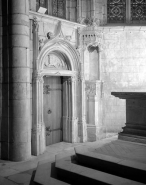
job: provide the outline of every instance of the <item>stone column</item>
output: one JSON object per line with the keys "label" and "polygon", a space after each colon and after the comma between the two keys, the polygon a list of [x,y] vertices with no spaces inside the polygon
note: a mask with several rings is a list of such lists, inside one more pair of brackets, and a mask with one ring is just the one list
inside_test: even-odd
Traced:
{"label": "stone column", "polygon": [[79,23],[82,18],[82,11],[81,6],[82,8],[81,4],[81,0],[77,0],[77,20]]}
{"label": "stone column", "polygon": [[37,156],[38,155],[44,152],[46,147],[45,129],[45,125],[43,119],[43,76],[39,71],[38,62],[39,64],[38,57],[39,49],[38,45],[39,41],[38,34],[39,25],[36,17],[34,17],[33,22],[33,84],[32,82],[33,88],[33,95],[32,108],[33,112],[32,121],[32,154]]}
{"label": "stone column", "polygon": [[8,140],[6,144],[8,145],[8,153],[7,155],[9,160],[16,161],[20,161],[29,159],[31,155],[31,122],[30,99],[30,72],[29,49],[29,5],[28,0],[9,0],[8,4],[9,22],[9,38],[8,36],[9,44],[9,65],[7,69],[7,77],[8,89],[4,89],[9,93],[8,99],[8,103],[9,109],[8,116],[7,114],[9,120],[8,127],[4,132],[8,133]]}
{"label": "stone column", "polygon": [[72,0],[71,2],[70,0],[70,21],[74,21],[74,23],[77,19],[76,17],[77,15],[77,10],[76,9],[77,5],[76,0]]}
{"label": "stone column", "polygon": [[77,102],[76,100],[77,96],[76,92],[77,94],[76,84],[77,86],[77,80],[75,76],[72,76],[71,79],[71,142],[74,143],[78,141],[78,130],[77,125],[78,121],[77,116],[77,109],[76,111],[77,107]]}
{"label": "stone column", "polygon": [[63,141],[66,141],[67,143],[68,139],[68,89],[67,78],[69,77],[63,77]]}
{"label": "stone column", "polygon": [[70,0],[67,0],[66,3],[66,19],[69,20],[70,20]]}
{"label": "stone column", "polygon": [[72,110],[71,102],[72,104],[71,99],[71,80],[69,76],[68,81],[68,142],[71,142],[71,123],[72,111],[71,108]]}
{"label": "stone column", "polygon": [[86,142],[87,140],[87,132],[86,117],[86,112],[85,101],[86,103],[85,98],[85,85],[84,70],[84,48],[80,48],[81,58],[80,68],[79,83],[78,85],[79,89],[79,100],[77,100],[81,103],[77,106],[79,106],[78,110],[79,112],[79,122],[78,120],[79,126],[80,141],[82,142]]}
{"label": "stone column", "polygon": [[37,156],[37,155],[41,154],[45,151],[46,147],[45,129],[45,125],[43,119],[43,81],[43,76],[40,74],[34,73],[33,78],[33,112],[33,116],[32,123],[33,121],[32,130],[32,154]]}

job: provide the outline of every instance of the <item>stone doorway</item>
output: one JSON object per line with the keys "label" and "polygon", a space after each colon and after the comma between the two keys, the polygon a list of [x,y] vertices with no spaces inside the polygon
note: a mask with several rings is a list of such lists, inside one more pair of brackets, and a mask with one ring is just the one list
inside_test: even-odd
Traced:
{"label": "stone doorway", "polygon": [[[52,78],[61,79],[62,87],[62,105],[60,105],[62,108],[61,117],[61,121],[62,127],[58,126],[56,128],[47,128],[48,133],[53,129],[57,129],[56,132],[60,132],[60,140],[52,142],[48,141],[47,145],[52,144],[55,142],[59,142],[62,140],[65,142],[70,142],[72,143],[77,142],[81,142],[86,140],[86,123],[84,117],[85,113],[84,112],[84,80],[81,75],[80,71],[81,65],[80,67],[79,57],[76,51],[70,44],[65,41],[59,39],[53,40],[47,42],[41,51],[37,59],[36,58],[36,63],[33,74],[33,85],[32,112],[33,110],[32,117],[32,155],[38,155],[44,152],[46,148],[46,129],[46,124],[44,118],[44,107],[43,102],[44,97],[43,90],[44,92],[45,77],[47,76]],[[47,111],[51,112],[52,110],[48,107]],[[48,127],[51,125],[47,125]]]}

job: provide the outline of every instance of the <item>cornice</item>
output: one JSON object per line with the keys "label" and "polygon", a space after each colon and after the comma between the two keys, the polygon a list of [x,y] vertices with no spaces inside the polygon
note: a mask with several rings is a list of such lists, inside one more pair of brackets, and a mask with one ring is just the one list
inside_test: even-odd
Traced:
{"label": "cornice", "polygon": [[54,17],[49,15],[43,14],[41,14],[37,12],[29,11],[29,19],[33,19],[35,15],[36,18],[37,16],[37,20],[40,21],[44,21],[49,23],[53,23],[56,22],[61,21],[63,25],[64,24],[70,26],[74,28],[83,28],[87,26],[85,25],[74,22],[64,19],[58,18],[59,17]]}

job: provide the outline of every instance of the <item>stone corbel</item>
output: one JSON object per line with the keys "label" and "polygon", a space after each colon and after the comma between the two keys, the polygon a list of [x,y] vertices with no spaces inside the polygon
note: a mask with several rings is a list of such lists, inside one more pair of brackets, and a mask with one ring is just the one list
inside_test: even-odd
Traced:
{"label": "stone corbel", "polygon": [[33,31],[38,32],[39,26],[38,22],[37,17],[34,16],[33,19]]}

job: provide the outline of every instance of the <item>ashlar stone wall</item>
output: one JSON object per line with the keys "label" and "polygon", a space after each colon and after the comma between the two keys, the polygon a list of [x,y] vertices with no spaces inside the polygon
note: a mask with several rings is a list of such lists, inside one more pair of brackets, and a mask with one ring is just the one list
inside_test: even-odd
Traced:
{"label": "ashlar stone wall", "polygon": [[146,92],[146,51],[146,27],[135,26],[137,27],[103,27],[104,40],[104,44],[105,48],[102,52],[100,57],[101,71],[101,79],[103,82],[103,123],[105,124],[107,131],[115,132],[121,130],[121,128],[125,123],[125,100],[121,100],[110,95],[112,91],[123,92]]}

